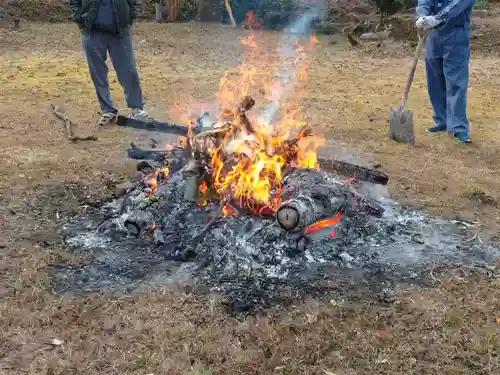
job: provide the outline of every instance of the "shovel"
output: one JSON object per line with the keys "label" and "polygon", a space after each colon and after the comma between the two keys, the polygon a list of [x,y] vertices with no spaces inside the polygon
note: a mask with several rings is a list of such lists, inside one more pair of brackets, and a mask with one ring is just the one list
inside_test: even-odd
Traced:
{"label": "shovel", "polygon": [[401,143],[415,144],[414,128],[413,123],[413,113],[410,111],[404,111],[404,108],[407,102],[409,93],[413,80],[418,60],[427,38],[427,33],[422,34],[419,29],[418,36],[418,43],[412,62],[405,87],[402,98],[401,104],[399,108],[391,108],[389,115],[389,138]]}

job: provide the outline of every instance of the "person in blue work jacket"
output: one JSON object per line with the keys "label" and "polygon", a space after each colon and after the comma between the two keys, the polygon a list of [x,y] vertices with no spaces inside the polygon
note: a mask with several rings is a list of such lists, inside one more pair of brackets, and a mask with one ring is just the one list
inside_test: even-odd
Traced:
{"label": "person in blue work jacket", "polygon": [[435,133],[447,131],[462,143],[470,143],[469,126],[466,110],[469,70],[470,48],[470,25],[472,10],[475,0],[418,0],[416,26],[422,30],[429,30],[426,55],[425,60],[428,90],[430,99],[434,110],[434,126],[427,130],[431,133]]}

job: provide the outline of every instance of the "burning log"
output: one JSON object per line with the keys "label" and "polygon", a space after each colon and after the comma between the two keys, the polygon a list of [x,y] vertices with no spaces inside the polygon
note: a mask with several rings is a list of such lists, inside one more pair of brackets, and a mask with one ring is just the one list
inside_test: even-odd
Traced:
{"label": "burning log", "polygon": [[279,225],[287,231],[301,231],[322,219],[330,217],[350,206],[374,216],[381,216],[384,211],[380,205],[356,193],[350,183],[330,180],[326,174],[314,169],[317,165],[325,172],[334,172],[343,176],[385,185],[388,181],[388,174],[379,171],[342,161],[316,157],[316,150],[320,142],[313,139],[314,135],[311,126],[304,126],[295,138],[287,140],[271,135],[258,134],[258,128],[254,129],[247,116],[247,112],[255,105],[255,101],[247,95],[235,109],[224,111],[214,127],[189,138],[193,143],[169,150],[142,149],[131,143],[127,156],[137,159],[154,160],[161,164],[166,161],[180,160],[184,166],[183,175],[185,181],[184,199],[191,202],[206,201],[207,186],[210,186],[209,200],[226,200],[243,211],[265,217],[275,217]]}
{"label": "burning log", "polygon": [[297,169],[286,177],[287,183],[282,195],[291,197],[282,202],[276,213],[276,219],[278,224],[286,231],[300,231],[312,224],[326,217],[332,216],[344,209],[347,204],[345,189],[343,185],[334,185],[328,181],[326,177],[318,171]]}
{"label": "burning log", "polygon": [[85,136],[81,137],[75,135],[72,128],[77,126],[61,109],[53,104],[50,105],[55,116],[63,121],[65,125],[65,129],[67,138],[72,142],[83,141],[96,141],[98,140],[97,136],[91,135],[93,136]]}
{"label": "burning log", "polygon": [[[126,127],[139,130],[154,131],[169,134],[182,136],[189,137],[190,129],[185,126],[152,120],[148,121],[139,120],[119,115],[116,122],[118,126]],[[201,129],[202,126],[200,121],[197,121],[195,126],[192,130],[194,134],[198,133]]]}
{"label": "burning log", "polygon": [[323,206],[310,197],[304,196],[299,196],[299,197],[288,200],[282,203],[276,214],[277,221],[280,226],[287,231],[300,230],[315,222],[323,217],[324,211],[324,206]]}
{"label": "burning log", "polygon": [[[384,185],[388,184],[389,177],[387,173],[347,162],[335,159],[318,158],[319,168],[326,172],[334,172],[343,176],[377,184]],[[167,158],[171,157],[176,158],[182,157],[182,149],[167,150],[151,149],[143,149],[132,143],[127,152],[129,158],[141,160],[156,160],[159,158]],[[217,134],[224,131],[216,130],[215,134]]]}

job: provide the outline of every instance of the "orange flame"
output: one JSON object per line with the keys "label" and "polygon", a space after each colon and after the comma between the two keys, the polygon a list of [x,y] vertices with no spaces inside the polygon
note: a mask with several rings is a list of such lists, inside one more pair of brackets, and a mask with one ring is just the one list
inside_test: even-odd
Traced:
{"label": "orange flame", "polygon": [[243,26],[250,29],[258,29],[262,28],[263,24],[261,20],[255,15],[253,11],[248,11],[245,15],[243,23]]}
{"label": "orange flame", "polygon": [[[252,119],[251,123],[253,129],[249,130],[247,125],[236,112],[227,109],[236,108],[246,95],[262,95],[264,100],[279,101],[281,89],[280,79],[266,79],[262,71],[264,54],[267,50],[260,51],[255,34],[251,31],[256,21],[254,14],[250,12],[246,15],[245,24],[251,30],[249,36],[240,40],[247,50],[239,71],[228,71],[222,76],[219,87],[219,106],[225,109],[216,125],[222,127],[226,124],[231,124],[231,130],[221,143],[209,149],[211,157],[212,180],[218,195],[230,195],[257,214],[264,206],[267,210],[276,211],[281,202],[281,186],[285,166],[318,168],[316,150],[323,144],[323,140],[313,137],[308,137],[294,146],[292,157],[286,138],[293,128],[302,127],[304,123],[296,119],[295,115],[300,114],[300,108],[286,111],[284,118],[276,125],[272,127]],[[306,53],[310,51],[310,47],[296,44],[297,56],[290,61],[284,62],[296,66],[293,80],[304,81],[307,75]],[[311,46],[316,44],[317,39],[314,35],[310,42]]]}
{"label": "orange flame", "polygon": [[151,224],[150,228],[150,232],[152,233],[157,229],[157,225],[155,221],[154,220]]}
{"label": "orange flame", "polygon": [[165,145],[164,147],[160,148],[160,149],[168,151],[172,151],[173,150],[173,146],[169,144]]}
{"label": "orange flame", "polygon": [[311,44],[314,45],[318,45],[320,43],[318,38],[317,37],[315,33],[312,33],[310,39]]}
{"label": "orange flame", "polygon": [[227,216],[229,215],[233,216],[237,216],[237,214],[236,212],[230,204],[226,204],[223,208],[223,210],[222,208],[223,216]]}
{"label": "orange flame", "polygon": [[208,188],[207,183],[206,181],[202,181],[199,187],[199,192],[203,194],[207,192]]}

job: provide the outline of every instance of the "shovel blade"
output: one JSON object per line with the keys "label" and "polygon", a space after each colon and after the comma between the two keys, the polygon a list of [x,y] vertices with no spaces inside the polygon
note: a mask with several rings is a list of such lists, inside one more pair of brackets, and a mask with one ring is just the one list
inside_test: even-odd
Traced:
{"label": "shovel blade", "polygon": [[413,113],[410,111],[403,111],[399,109],[394,109],[394,108],[390,110],[389,117],[389,138],[397,142],[409,144],[415,144],[415,140],[413,120]]}

